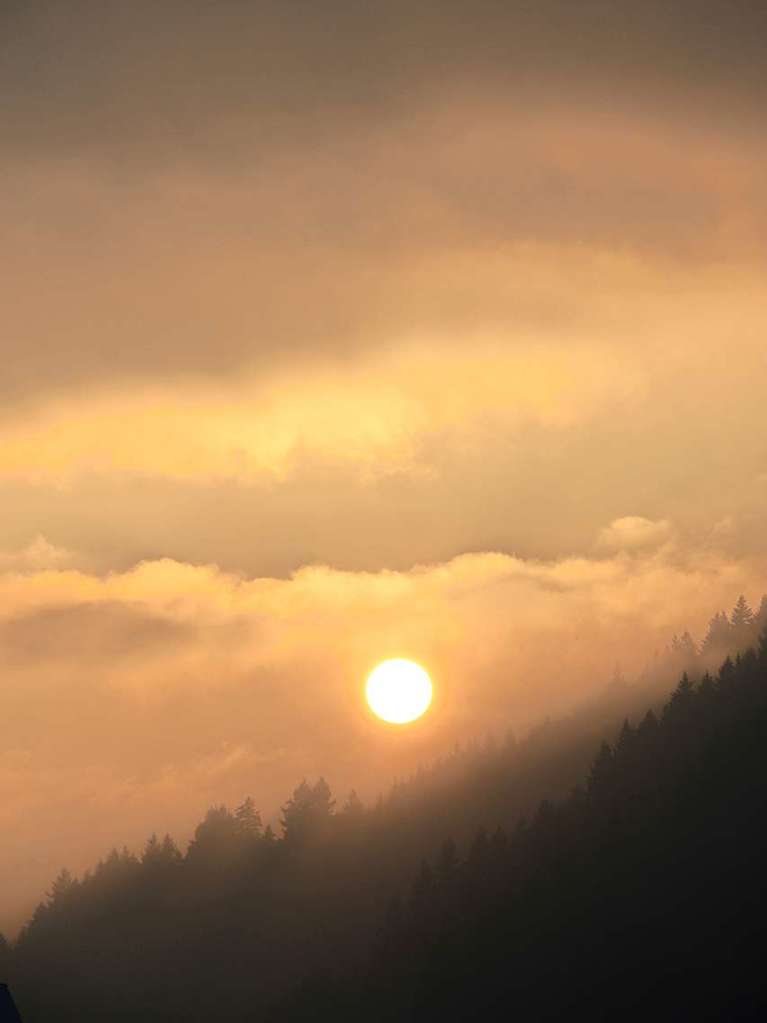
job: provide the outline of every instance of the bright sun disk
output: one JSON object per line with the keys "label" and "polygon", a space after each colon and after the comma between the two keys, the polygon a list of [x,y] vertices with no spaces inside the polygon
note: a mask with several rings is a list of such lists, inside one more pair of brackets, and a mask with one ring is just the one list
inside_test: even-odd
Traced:
{"label": "bright sun disk", "polygon": [[414,721],[425,713],[432,701],[432,682],[426,670],[413,661],[398,658],[387,660],[379,664],[369,675],[366,685],[366,698],[371,709],[380,719],[395,724],[404,724]]}

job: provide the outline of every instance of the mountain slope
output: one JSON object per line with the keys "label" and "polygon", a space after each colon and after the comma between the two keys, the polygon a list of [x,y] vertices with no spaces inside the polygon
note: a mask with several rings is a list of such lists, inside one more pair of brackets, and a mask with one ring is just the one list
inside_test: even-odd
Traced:
{"label": "mountain slope", "polygon": [[[12,951],[10,969],[26,1023],[62,1019],[62,1007],[82,1021],[144,1018],[149,1021],[276,1018],[469,1019],[521,1012],[528,1019],[553,1019],[572,1012],[670,1018],[755,1018],[763,1008],[755,970],[763,938],[767,732],[767,646],[763,644],[693,685],[685,675],[658,718],[651,711],[592,758],[599,726],[639,699],[639,691],[617,693],[588,712],[540,730],[523,743],[469,749],[396,789],[372,812],[351,797],[337,814],[327,785],[302,783],[285,806],[283,838],[264,830],[250,800],[233,812],[212,808],[183,857],[170,838],[150,840],[141,857],[116,852],[80,881],[63,871]],[[414,878],[418,859],[431,854]]]}
{"label": "mountain slope", "polygon": [[767,928],[767,641],[760,648],[724,665],[716,680],[707,675],[696,687],[684,676],[659,720],[650,712],[635,730],[626,724],[613,748],[603,744],[586,785],[558,804],[543,803],[530,825],[522,825],[510,840],[486,841],[481,834],[462,863],[447,845],[423,869],[406,907],[392,913],[368,975],[354,986],[327,980],[301,992],[285,1008],[285,1019],[354,1018],[363,1010],[373,1020],[501,1019],[513,1014],[542,1021],[566,1018],[763,1019],[767,1011],[762,958]]}

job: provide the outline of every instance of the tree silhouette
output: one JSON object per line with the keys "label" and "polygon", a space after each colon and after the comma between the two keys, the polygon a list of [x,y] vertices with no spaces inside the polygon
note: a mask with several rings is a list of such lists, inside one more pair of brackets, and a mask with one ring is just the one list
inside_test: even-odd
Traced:
{"label": "tree silhouette", "polygon": [[342,814],[354,818],[360,818],[364,812],[364,808],[363,804],[355,790],[351,790],[349,795],[342,808]]}
{"label": "tree silhouette", "polygon": [[335,802],[332,798],[330,789],[324,778],[320,778],[312,788],[304,779],[295,790],[292,796],[282,809],[282,824],[285,842],[292,847],[303,847],[328,835],[328,824],[334,812]]}
{"label": "tree silhouette", "polygon": [[571,1018],[767,1019],[761,983],[761,953],[767,933],[767,823],[767,632],[753,649],[743,649],[701,677],[684,673],[661,708],[629,684],[590,710],[540,727],[516,743],[463,742],[439,763],[424,766],[367,809],[352,792],[338,815],[327,781],[301,782],[283,808],[281,838],[262,820],[249,796],[231,813],[224,804],[210,808],[184,853],[167,837],[150,836],[140,857],[116,849],[79,880],[63,869],[13,946],[0,942],[0,966],[12,979],[30,1023],[60,1020],[62,1004],[82,1023],[139,1018],[155,1023],[225,1018],[241,1023],[257,1018],[397,1021],[497,1019],[513,1013],[531,1021]]}
{"label": "tree silhouette", "polygon": [[715,660],[721,660],[729,649],[732,638],[730,622],[724,612],[718,612],[711,620],[709,624],[707,634],[702,645],[701,653],[709,663]]}
{"label": "tree silhouette", "polygon": [[262,836],[262,822],[260,813],[255,808],[254,800],[249,796],[235,809],[234,814],[237,831],[244,837],[255,840]]}
{"label": "tree silhouette", "polygon": [[755,621],[755,615],[745,598],[741,593],[731,613],[730,620],[733,642],[736,650],[742,650],[747,647],[754,641],[753,628]]}

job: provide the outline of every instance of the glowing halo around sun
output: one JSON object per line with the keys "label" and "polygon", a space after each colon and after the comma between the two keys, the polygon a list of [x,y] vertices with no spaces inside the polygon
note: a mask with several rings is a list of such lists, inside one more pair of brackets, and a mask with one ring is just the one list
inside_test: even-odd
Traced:
{"label": "glowing halo around sun", "polygon": [[426,670],[413,661],[398,658],[383,661],[369,674],[366,685],[366,698],[369,706],[373,713],[386,722],[401,725],[415,721],[423,715],[431,704],[433,692],[432,682]]}

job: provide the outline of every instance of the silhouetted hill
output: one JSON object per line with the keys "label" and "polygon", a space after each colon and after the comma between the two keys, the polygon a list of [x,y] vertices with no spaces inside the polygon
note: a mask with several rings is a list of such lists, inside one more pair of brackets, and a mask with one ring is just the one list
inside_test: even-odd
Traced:
{"label": "silhouetted hill", "polygon": [[543,802],[530,822],[521,821],[512,835],[479,833],[463,857],[448,840],[422,867],[406,903],[393,903],[368,973],[354,985],[325,977],[305,986],[283,1007],[282,1018],[301,1020],[314,1018],[394,1020],[499,1019],[514,1015],[527,1020],[593,1019],[754,1020],[767,1018],[763,957],[767,932],[767,636],[757,650],[724,664],[716,679],[707,674],[696,687],[684,676],[659,718],[650,711],[635,728],[626,722],[613,746],[603,743],[585,785],[557,804]]}
{"label": "silhouetted hill", "polygon": [[763,644],[696,682],[685,675],[666,706],[646,711],[680,651],[640,685],[614,684],[599,701],[564,721],[548,723],[518,744],[511,739],[468,746],[402,784],[367,812],[353,794],[338,808],[325,781],[299,785],[283,810],[283,837],[264,829],[253,802],[211,809],[183,856],[170,838],[151,838],[141,856],[115,851],[81,880],[62,871],[12,950],[0,948],[27,1023],[70,1019],[164,1021],[356,1018],[380,1020],[501,1018],[514,1012],[527,1019],[559,1019],[566,1015],[731,1019],[759,1017],[762,1007],[757,966],[763,935],[767,708],[767,648]]}

